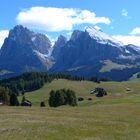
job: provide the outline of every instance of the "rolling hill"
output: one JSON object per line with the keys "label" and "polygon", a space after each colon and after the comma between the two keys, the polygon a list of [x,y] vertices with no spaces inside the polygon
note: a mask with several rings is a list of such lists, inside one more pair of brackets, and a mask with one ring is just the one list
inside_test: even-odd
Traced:
{"label": "rolling hill", "polygon": [[[60,79],[58,80],[54,80],[50,83],[44,85],[44,87],[38,90],[31,92],[25,94],[26,98],[30,100],[34,105],[31,107],[15,107],[1,106],[0,113],[0,119],[1,125],[0,132],[1,136],[0,139],[5,140],[39,140],[37,139],[46,140],[60,140],[64,139],[71,140],[109,140],[107,139],[116,140],[136,140],[140,139],[140,117],[139,119],[140,114],[139,110],[140,106],[140,89],[138,81],[116,82],[102,82],[99,84],[87,81],[75,81]],[[84,97],[85,101],[79,102],[77,107],[64,106],[53,108],[48,107],[47,103],[49,95],[50,90],[54,89],[55,90],[63,88],[68,88],[73,89],[76,93],[77,97]],[[90,90],[96,87],[103,87],[108,93],[108,95],[102,98],[98,98],[90,94]],[[47,107],[42,108],[38,107],[41,101],[45,101]],[[94,99],[88,102],[87,98],[91,98]],[[21,95],[18,99],[22,99]]]}
{"label": "rolling hill", "polygon": [[[46,85],[42,88],[38,90],[31,92],[26,93],[25,96],[28,99],[32,102],[34,106],[39,106],[39,105],[41,101],[45,101],[47,106],[48,106],[49,91],[54,90],[65,88],[69,88],[75,91],[78,98],[79,97],[84,97],[85,100],[81,102],[79,102],[79,106],[91,106],[97,104],[106,104],[128,103],[140,103],[140,92],[139,94],[140,89],[139,85],[139,81],[118,82],[102,82],[99,84],[87,81],[73,81],[61,79],[57,80],[55,80],[48,84],[44,84]],[[102,98],[98,98],[90,94],[90,91],[96,87],[101,87],[105,89],[108,93],[108,96]],[[90,101],[86,100],[89,98],[91,98],[94,100]],[[20,95],[19,99],[21,100],[22,97]]]}
{"label": "rolling hill", "polygon": [[[1,135],[0,139],[5,140],[33,140],[31,139],[38,140],[38,139],[45,140],[60,140],[64,139],[71,140],[109,140],[107,139],[116,140],[136,140],[140,139],[140,117],[139,119],[140,113],[139,109],[140,107],[140,97],[139,90],[140,92],[139,82],[124,82],[120,83],[114,82],[101,83],[100,85],[90,82],[84,81],[80,82],[64,80],[60,79],[61,80],[55,80],[51,83],[46,85],[39,90],[25,94],[26,98],[32,101],[33,105],[32,107],[12,107],[2,106],[0,110],[0,118],[1,126],[0,131]],[[85,101],[80,102],[77,107],[63,106],[57,108],[53,108],[47,107],[41,108],[39,107],[40,101],[45,100],[47,104],[48,94],[51,89],[59,89],[61,88],[70,88],[76,91],[78,97],[84,97]],[[108,96],[101,98],[97,98],[94,96],[89,94],[90,90],[97,86],[103,87],[109,92]],[[91,101],[87,101],[88,96],[94,99]],[[125,89],[129,87],[131,90],[130,92]]]}

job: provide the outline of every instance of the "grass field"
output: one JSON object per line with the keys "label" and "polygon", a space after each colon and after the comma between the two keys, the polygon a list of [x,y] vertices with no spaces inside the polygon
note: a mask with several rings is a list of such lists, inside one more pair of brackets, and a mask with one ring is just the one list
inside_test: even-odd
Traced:
{"label": "grass field", "polygon": [[[63,80],[55,80],[51,83],[45,85],[42,89],[32,92],[25,94],[26,98],[30,100],[33,104],[32,108],[28,107],[12,107],[0,106],[0,125],[1,123],[0,132],[0,140],[63,140],[140,140],[140,85],[138,81],[132,82],[133,81],[125,82],[105,82],[98,84],[92,82],[84,81],[80,82],[74,81]],[[77,107],[63,106],[56,108],[52,108],[48,107],[42,108],[39,107],[40,101],[46,101],[46,106],[49,95],[50,90],[54,89],[54,90],[63,88],[68,88],[73,89],[76,93],[78,97],[84,97],[84,101],[77,103],[79,104]],[[90,94],[90,90],[96,87],[102,87],[106,89],[108,93],[108,96],[101,98],[97,98]],[[89,97],[93,99],[91,102],[86,99]],[[130,90],[126,91],[128,87]],[[23,97],[19,97],[20,100]]]}
{"label": "grass field", "polygon": [[42,108],[34,107],[30,108],[12,107],[0,107],[0,123],[1,124],[0,131],[0,140],[140,140],[140,113],[139,108],[140,110],[140,104],[115,104],[113,105],[99,105],[87,107],[73,107],[75,108],[70,107],[48,108]]}

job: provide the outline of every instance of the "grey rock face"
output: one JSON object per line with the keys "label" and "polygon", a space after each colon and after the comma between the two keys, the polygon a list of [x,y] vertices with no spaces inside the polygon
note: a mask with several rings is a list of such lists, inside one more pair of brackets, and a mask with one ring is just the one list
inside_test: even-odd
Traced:
{"label": "grey rock face", "polygon": [[[101,62],[103,62],[106,60],[110,60],[110,61],[119,65],[128,65],[134,65],[139,62],[140,54],[140,48],[133,45],[130,45],[124,46],[121,42],[117,41],[111,37],[110,37],[101,31],[99,31],[95,29],[89,28],[91,29],[87,29],[84,31],[75,30],[72,35],[70,39],[63,45],[60,46],[62,46],[57,54],[58,58],[57,56],[56,62],[50,71],[55,72],[67,72],[78,75],[83,76],[95,76],[93,75],[100,76],[104,76],[104,74],[108,76],[110,75],[105,73],[100,73],[100,69],[105,65]],[[133,69],[133,66],[132,66],[132,70],[137,68],[135,67]],[[122,70],[118,70],[115,74],[119,71],[119,72]],[[111,78],[113,77],[112,75]]]}
{"label": "grey rock face", "polygon": [[[61,72],[67,72],[76,75],[89,77],[93,76],[104,77],[108,77],[114,80],[126,80],[132,76],[135,73],[140,71],[140,48],[136,46],[132,45],[124,45],[120,42],[109,36],[101,31],[94,28],[88,28],[84,31],[76,30],[72,33],[71,37],[68,41],[64,36],[60,35],[52,48],[50,40],[46,36],[42,34],[35,33],[22,26],[18,25],[13,29],[9,32],[9,36],[5,40],[3,45],[0,51],[0,69],[5,70],[16,73],[20,73],[30,71],[48,71],[56,73]],[[109,67],[110,71],[103,72],[103,66]]]}
{"label": "grey rock face", "polygon": [[37,55],[40,54],[44,55],[47,54],[51,46],[51,42],[50,41],[45,35],[39,34],[32,32],[26,28],[25,28],[22,26],[19,25],[17,26],[9,32],[9,34],[8,38],[6,38],[2,47],[0,51],[0,68],[3,69],[7,69],[11,71],[17,72],[32,71],[46,71],[48,67],[48,62],[44,63],[48,60],[42,60],[41,55]]}

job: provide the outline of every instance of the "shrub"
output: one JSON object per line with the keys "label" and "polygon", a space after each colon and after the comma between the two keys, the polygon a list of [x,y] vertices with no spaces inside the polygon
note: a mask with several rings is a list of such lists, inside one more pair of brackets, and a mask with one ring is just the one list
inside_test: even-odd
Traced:
{"label": "shrub", "polygon": [[40,104],[40,107],[45,107],[46,106],[44,101],[43,100]]}
{"label": "shrub", "polygon": [[79,101],[83,101],[85,99],[83,97],[79,97],[78,100]]}
{"label": "shrub", "polygon": [[96,97],[102,97],[107,95],[107,92],[102,88],[95,88],[94,94],[95,92]]}

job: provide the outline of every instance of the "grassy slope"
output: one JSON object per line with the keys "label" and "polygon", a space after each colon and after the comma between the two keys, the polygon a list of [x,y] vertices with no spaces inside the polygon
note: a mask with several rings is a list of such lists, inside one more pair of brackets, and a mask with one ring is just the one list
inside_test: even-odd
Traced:
{"label": "grassy slope", "polygon": [[[30,108],[26,107],[0,107],[0,125],[1,123],[0,132],[0,140],[62,140],[139,140],[140,138],[140,101],[140,97],[139,93],[140,89],[139,82],[129,82],[115,83],[117,82],[102,83],[98,85],[94,83],[85,81],[79,82],[70,81],[66,80],[56,80],[51,83],[45,86],[41,89],[37,91],[26,94],[26,97],[32,101],[35,106]],[[53,89],[65,88],[70,88],[76,91],[77,95],[85,98],[92,97],[94,101],[88,101],[86,100],[80,103],[78,107],[72,107],[64,106],[57,108],[51,108],[47,107],[43,108],[36,107],[41,100],[47,100],[49,91]],[[108,97],[100,98],[96,98],[88,93],[88,92],[96,86],[100,86],[105,88],[109,93]],[[132,90],[127,93],[126,88],[128,87]]]}
{"label": "grassy slope", "polygon": [[121,70],[127,68],[131,68],[135,66],[129,65],[123,65],[115,63],[109,60],[105,60],[107,61],[103,61],[103,64],[106,64],[101,68],[100,72],[109,72],[114,69],[116,69]]}
{"label": "grassy slope", "polygon": [[[49,93],[52,89],[57,90],[55,89],[68,88],[73,89],[76,93],[78,97],[84,97],[85,99],[85,101],[84,102],[80,102],[79,106],[87,106],[95,104],[110,104],[114,103],[133,102],[140,102],[140,98],[139,93],[140,89],[139,82],[135,81],[137,82],[128,81],[130,82],[102,82],[101,84],[97,84],[92,82],[84,81],[81,82],[64,80],[54,80],[52,83],[48,84],[47,84],[41,89],[33,92],[27,93],[25,95],[27,99],[31,100],[34,106],[35,105],[39,106],[39,103],[44,100],[46,103],[47,105],[48,96],[49,98]],[[107,97],[101,98],[97,98],[94,96],[90,94],[90,90],[95,88],[96,87],[102,87],[106,89],[109,95]],[[87,98],[93,98],[93,101],[87,101]],[[130,91],[126,91],[126,88],[130,88],[132,90]],[[21,101],[21,96],[20,99]]]}
{"label": "grassy slope", "polygon": [[101,105],[89,107],[73,107],[75,108],[70,107],[48,108],[42,108],[34,107],[30,108],[12,107],[0,107],[0,123],[1,124],[0,131],[0,140],[58,140],[140,140],[140,114],[139,107],[140,109],[140,104],[118,104],[116,105]]}

